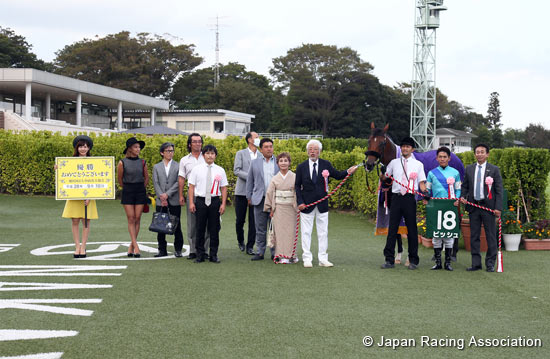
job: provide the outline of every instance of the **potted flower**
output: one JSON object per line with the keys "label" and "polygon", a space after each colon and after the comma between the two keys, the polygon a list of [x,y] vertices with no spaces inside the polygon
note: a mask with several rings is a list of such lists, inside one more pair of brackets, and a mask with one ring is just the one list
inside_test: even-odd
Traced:
{"label": "potted flower", "polygon": [[518,251],[521,238],[523,231],[520,220],[519,220],[514,212],[514,208],[510,207],[502,212],[501,218],[503,239],[505,246],[506,251]]}
{"label": "potted flower", "polygon": [[533,222],[526,223],[523,227],[524,233],[524,246],[526,250],[550,250],[550,219],[544,219]]}
{"label": "potted flower", "polygon": [[426,222],[426,218],[424,217],[420,219],[418,219],[417,223],[418,233],[419,243],[422,243],[422,245],[428,248],[432,248],[433,246],[432,239],[430,238],[426,238],[426,229],[427,231]]}

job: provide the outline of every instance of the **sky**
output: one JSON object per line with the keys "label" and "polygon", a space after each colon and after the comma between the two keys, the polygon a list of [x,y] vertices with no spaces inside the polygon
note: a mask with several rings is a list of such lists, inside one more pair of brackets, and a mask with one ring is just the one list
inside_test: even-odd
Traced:
{"label": "sky", "polygon": [[[373,73],[384,84],[391,86],[411,81],[416,0],[343,0],[337,1],[313,0],[281,0],[273,2],[238,0],[175,1],[171,0],[51,0],[45,1],[19,0],[2,3],[0,17],[0,26],[10,28],[26,38],[39,58],[49,62],[55,58],[55,52],[68,45],[86,38],[100,37],[126,30],[133,33],[147,32],[165,36],[175,44],[194,44],[196,53],[206,59],[201,67],[214,65],[215,59],[215,23],[219,16],[220,63],[237,62],[245,65],[247,69],[268,76],[273,58],[285,55],[288,50],[306,43],[319,43],[341,47],[348,46],[357,51],[363,60],[374,65]],[[436,86],[451,99],[471,108],[486,116],[490,93],[499,92],[503,128],[524,128],[530,123],[539,123],[550,129],[550,115],[546,109],[547,87],[550,82],[550,20],[550,2],[543,0],[524,2],[505,0],[445,0],[444,5],[449,9],[440,13],[441,25],[437,31]]]}

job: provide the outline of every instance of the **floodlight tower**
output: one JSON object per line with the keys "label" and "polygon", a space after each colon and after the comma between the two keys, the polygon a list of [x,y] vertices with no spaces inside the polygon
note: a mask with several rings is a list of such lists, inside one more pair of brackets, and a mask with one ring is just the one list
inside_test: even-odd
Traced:
{"label": "floodlight tower", "polygon": [[415,33],[413,63],[413,75],[411,93],[411,111],[410,134],[417,144],[419,150],[426,151],[432,149],[434,143],[436,128],[436,87],[435,82],[436,56],[436,30],[439,26],[439,12],[447,9],[443,4],[443,0],[415,0],[416,4],[415,9]]}

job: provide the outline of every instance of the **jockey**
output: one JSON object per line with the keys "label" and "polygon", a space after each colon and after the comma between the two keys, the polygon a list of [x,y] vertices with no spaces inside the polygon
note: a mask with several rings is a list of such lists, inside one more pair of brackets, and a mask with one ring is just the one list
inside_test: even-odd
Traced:
{"label": "jockey", "polygon": [[[460,198],[461,185],[460,174],[456,169],[448,165],[451,153],[449,149],[443,146],[438,149],[436,153],[439,166],[435,168],[428,173],[426,187],[430,191],[431,197],[440,198]],[[451,259],[454,242],[454,238],[433,238],[434,255],[436,264],[432,268],[432,270],[438,270],[443,268],[441,258],[442,246],[444,241],[445,249],[445,269],[450,271],[454,270],[451,266]]]}

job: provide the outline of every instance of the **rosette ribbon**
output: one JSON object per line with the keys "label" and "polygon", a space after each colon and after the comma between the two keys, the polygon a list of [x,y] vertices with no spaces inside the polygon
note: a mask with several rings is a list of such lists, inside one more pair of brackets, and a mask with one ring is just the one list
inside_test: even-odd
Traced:
{"label": "rosette ribbon", "polygon": [[325,170],[322,171],[322,175],[324,179],[325,186],[325,190],[328,194],[329,190],[328,181],[329,174],[329,171],[325,169]]}
{"label": "rosette ribbon", "polygon": [[492,185],[494,181],[492,177],[488,176],[487,176],[485,180],[485,184],[487,185],[488,189],[488,199],[492,199],[492,193],[491,191]]}
{"label": "rosette ribbon", "polygon": [[211,190],[211,194],[217,196],[222,178],[222,176],[218,174],[214,177],[214,179]]}
{"label": "rosette ribbon", "polygon": [[453,177],[449,177],[448,179],[447,177],[448,190],[449,198],[455,198],[454,186],[455,182],[455,178]]}
{"label": "rosette ribbon", "polygon": [[414,191],[414,181],[417,179],[418,175],[416,172],[411,172],[409,176],[409,180],[407,186],[407,193],[413,193]]}

